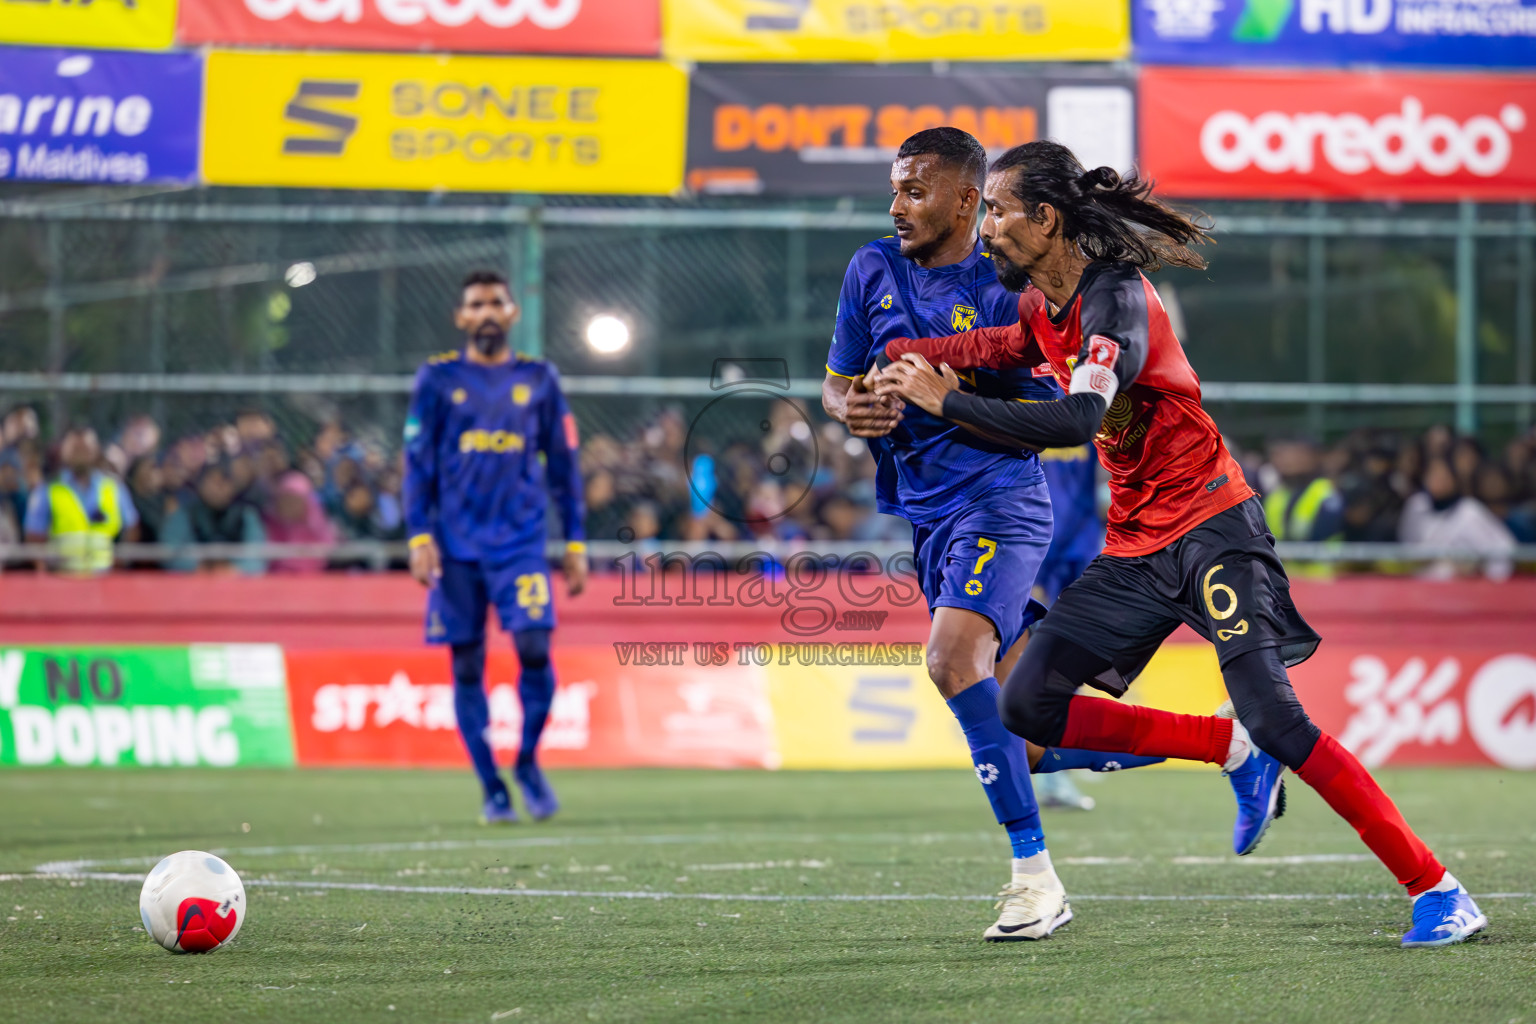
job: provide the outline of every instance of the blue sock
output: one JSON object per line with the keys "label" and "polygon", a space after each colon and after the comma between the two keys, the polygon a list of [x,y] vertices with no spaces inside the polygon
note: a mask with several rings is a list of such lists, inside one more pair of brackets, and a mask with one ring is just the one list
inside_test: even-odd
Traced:
{"label": "blue sock", "polygon": [[478,642],[452,645],[452,666],[454,681],[454,703],[458,728],[476,773],[480,780],[487,800],[494,800],[500,805],[508,804],[510,800],[506,784],[499,775],[487,737],[489,722],[489,706],[483,683],[485,656],[484,639]]}
{"label": "blue sock", "polygon": [[550,659],[550,630],[521,630],[513,636],[520,662],[519,693],[523,711],[522,734],[516,763],[520,766],[534,765],[538,745],[549,715],[556,686],[554,674]]}
{"label": "blue sock", "polygon": [[963,729],[980,780],[998,821],[1008,832],[1015,858],[1026,858],[1042,852],[1045,847],[1038,806],[1031,786],[1025,741],[1007,730],[1002,723],[998,711],[999,683],[989,676],[946,701]]}
{"label": "blue sock", "polygon": [[1047,748],[1040,762],[1033,770],[1035,774],[1046,774],[1071,769],[1086,769],[1096,772],[1104,772],[1135,768],[1163,762],[1166,758],[1073,749]]}

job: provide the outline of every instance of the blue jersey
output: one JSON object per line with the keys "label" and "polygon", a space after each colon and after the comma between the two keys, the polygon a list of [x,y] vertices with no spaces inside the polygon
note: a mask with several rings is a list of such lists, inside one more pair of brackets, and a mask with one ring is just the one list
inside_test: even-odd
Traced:
{"label": "blue jersey", "polygon": [[[992,262],[978,245],[969,257],[956,265],[924,269],[900,255],[898,239],[886,236],[858,249],[846,270],[827,367],[834,374],[852,378],[867,371],[889,340],[901,337],[940,337],[975,328],[1018,324],[1018,297],[997,282]],[[989,490],[1041,482],[1040,462],[1029,452],[988,442],[959,426],[908,405],[902,423],[888,436],[868,441],[877,465],[877,498],[880,511],[902,516],[915,523],[929,523],[964,508]],[[1027,368],[966,373],[967,384],[986,396],[1048,401],[1054,394],[1054,383]]]}
{"label": "blue jersey", "polygon": [[546,510],[551,496],[557,504],[568,541],[584,540],[584,509],[577,457],[577,428],[560,388],[557,371],[546,361],[518,357],[508,363],[491,366],[469,362],[460,351],[430,359],[418,372],[405,429],[406,472],[404,493],[409,536],[432,535],[448,559],[499,564],[532,550],[542,551],[546,538]]}
{"label": "blue jersey", "polygon": [[1104,527],[1098,516],[1097,455],[1091,443],[1073,448],[1047,449],[1040,456],[1051,500],[1054,526],[1047,562],[1069,561],[1075,564],[1085,564],[1103,549]]}

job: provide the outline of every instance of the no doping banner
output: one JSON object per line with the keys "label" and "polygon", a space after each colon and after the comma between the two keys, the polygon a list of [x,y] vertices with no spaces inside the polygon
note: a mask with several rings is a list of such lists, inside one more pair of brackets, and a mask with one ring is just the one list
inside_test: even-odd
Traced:
{"label": "no doping banner", "polygon": [[283,652],[278,646],[233,644],[171,647],[63,648],[0,648],[0,765],[43,766],[209,766],[290,765],[294,763]]}

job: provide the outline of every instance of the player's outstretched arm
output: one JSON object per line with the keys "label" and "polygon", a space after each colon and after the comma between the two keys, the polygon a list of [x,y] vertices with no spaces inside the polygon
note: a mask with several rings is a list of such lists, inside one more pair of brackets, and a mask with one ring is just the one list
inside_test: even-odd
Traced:
{"label": "player's outstretched arm", "polygon": [[540,423],[540,447],[545,456],[546,476],[551,496],[560,514],[567,542],[562,564],[568,596],[575,597],[584,590],[589,568],[586,550],[584,491],[579,465],[579,438],[577,425],[559,385],[558,377],[551,367],[549,387]]}
{"label": "player's outstretched arm", "polygon": [[1078,389],[1075,376],[1073,393],[1060,400],[1028,403],[1002,398],[989,398],[960,391],[958,377],[947,364],[936,371],[921,354],[909,353],[884,369],[876,391],[897,395],[935,415],[968,426],[973,426],[1016,445],[1035,449],[1077,446],[1093,440],[1114,390],[1106,397],[1101,390]]}
{"label": "player's outstretched arm", "polygon": [[417,373],[404,433],[405,473],[403,483],[403,503],[409,541],[409,565],[412,576],[424,586],[431,587],[441,575],[441,562],[433,531],[436,509],[438,465],[439,413],[429,368],[425,366]]}
{"label": "player's outstretched arm", "polygon": [[885,355],[893,361],[908,353],[918,354],[933,365],[947,364],[957,369],[988,368],[999,369],[1037,366],[1045,360],[1023,322],[1010,325],[979,328],[946,337],[917,339],[905,338],[894,339],[885,346]]}

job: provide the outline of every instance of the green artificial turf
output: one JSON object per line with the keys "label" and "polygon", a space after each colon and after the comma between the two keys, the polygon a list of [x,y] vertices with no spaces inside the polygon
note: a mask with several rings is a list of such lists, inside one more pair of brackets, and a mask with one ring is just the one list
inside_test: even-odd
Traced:
{"label": "green artificial turf", "polygon": [[[65,771],[0,772],[0,1021],[517,1021],[974,1021],[1447,1022],[1536,1023],[1536,775],[1487,770],[1391,771],[1381,777],[1408,817],[1476,894],[1492,922],[1485,936],[1458,948],[1403,951],[1396,944],[1410,911],[1387,874],[1311,791],[1292,778],[1290,810],[1252,858],[1230,856],[1231,793],[1215,773],[1140,771],[1082,783],[1099,804],[1095,812],[1045,812],[1055,862],[1075,900],[1076,920],[1047,942],[990,945],[979,938],[992,913],[983,897],[1006,881],[1008,846],[968,773],[554,772],[566,809],[551,823],[488,829],[473,824],[479,794],[467,772]],[[141,932],[134,881],[37,876],[47,870],[140,875],[161,855],[190,847],[220,852],[246,879],[250,916],[232,947],[206,956],[171,956]],[[875,895],[958,899],[841,900]]]}

